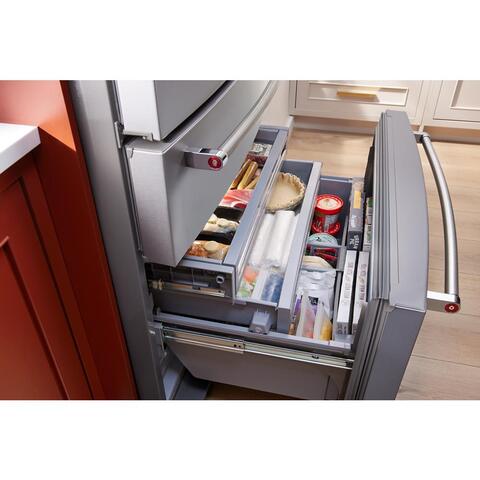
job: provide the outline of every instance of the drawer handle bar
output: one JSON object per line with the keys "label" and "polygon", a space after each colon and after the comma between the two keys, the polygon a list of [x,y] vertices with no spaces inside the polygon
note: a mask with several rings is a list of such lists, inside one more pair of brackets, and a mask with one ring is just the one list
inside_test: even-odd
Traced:
{"label": "drawer handle bar", "polygon": [[192,168],[219,171],[226,165],[229,156],[235,149],[242,140],[245,135],[255,123],[268,105],[276,90],[277,86],[277,81],[269,81],[262,95],[235,130],[222,145],[216,149],[204,148],[193,148],[186,151],[184,155],[187,166]]}
{"label": "drawer handle bar", "polygon": [[375,100],[377,97],[377,92],[373,91],[357,90],[337,90],[336,95],[340,97],[355,97],[364,99],[369,100]]}
{"label": "drawer handle bar", "polygon": [[453,208],[447,183],[439,160],[432,143],[430,136],[426,133],[415,133],[416,142],[423,145],[427,157],[434,177],[440,200],[444,233],[445,269],[444,276],[444,292],[439,292],[427,291],[427,305],[429,309],[451,313],[457,313],[460,309],[461,303],[459,295],[458,270],[458,255],[456,229]]}

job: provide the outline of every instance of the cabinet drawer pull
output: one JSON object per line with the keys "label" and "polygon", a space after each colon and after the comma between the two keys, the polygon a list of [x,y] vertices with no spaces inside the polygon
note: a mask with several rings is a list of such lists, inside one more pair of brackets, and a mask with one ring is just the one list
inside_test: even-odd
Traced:
{"label": "cabinet drawer pull", "polygon": [[346,97],[344,98],[350,97],[362,99],[367,100],[373,100],[377,99],[377,92],[373,91],[361,90],[337,90],[336,95],[339,97]]}

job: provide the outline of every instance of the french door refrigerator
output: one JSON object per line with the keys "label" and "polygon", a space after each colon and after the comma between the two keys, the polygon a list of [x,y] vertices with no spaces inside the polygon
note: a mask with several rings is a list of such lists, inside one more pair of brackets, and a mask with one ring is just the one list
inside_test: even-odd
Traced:
{"label": "french door refrigerator", "polygon": [[[124,331],[140,397],[146,399],[201,398],[209,381],[219,382],[306,399],[395,399],[427,308],[455,313],[460,307],[455,224],[447,185],[428,134],[413,133],[405,113],[388,110],[381,115],[365,166],[364,189],[373,197],[372,234],[368,268],[368,291],[355,334],[335,335],[333,340],[319,340],[296,335],[290,329],[298,308],[297,287],[318,194],[333,194],[343,199],[347,207],[340,215],[340,244],[336,246],[334,320],[335,326],[343,275],[348,275],[346,238],[352,179],[322,175],[321,157],[318,162],[286,159],[287,129],[260,125],[261,114],[275,93],[276,81],[73,81],[70,88]],[[239,293],[277,177],[282,174],[298,177],[304,186],[303,199],[295,208],[295,222],[285,254],[283,276],[275,299],[246,298]],[[253,143],[268,145],[264,163],[225,256],[215,258],[193,256],[190,249],[236,177]],[[428,292],[428,215],[424,179],[417,143],[424,147],[436,181],[442,207],[445,238],[445,292]]]}

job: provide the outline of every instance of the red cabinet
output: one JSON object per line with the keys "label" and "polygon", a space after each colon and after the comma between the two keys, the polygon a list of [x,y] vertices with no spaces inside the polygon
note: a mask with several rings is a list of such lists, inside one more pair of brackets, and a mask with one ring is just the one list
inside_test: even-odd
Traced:
{"label": "red cabinet", "polygon": [[0,122],[38,126],[41,143],[30,155],[11,167],[0,176],[0,398],[67,398],[136,399],[136,390],[102,241],[67,84],[59,81],[0,81]]}
{"label": "red cabinet", "polygon": [[52,274],[52,267],[46,253],[46,247],[39,231],[39,221],[33,211],[32,202],[37,205],[45,201],[36,187],[38,179],[33,162],[30,158],[25,158],[20,165],[14,165],[0,184],[0,399],[91,399],[89,387],[55,280]]}

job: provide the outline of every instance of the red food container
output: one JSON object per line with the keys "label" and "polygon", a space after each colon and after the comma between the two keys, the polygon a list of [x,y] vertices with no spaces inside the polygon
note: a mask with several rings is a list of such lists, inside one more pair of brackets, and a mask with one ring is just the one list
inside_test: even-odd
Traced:
{"label": "red food container", "polygon": [[317,197],[315,206],[314,217],[311,230],[316,233],[324,232],[331,233],[337,223],[339,213],[343,207],[344,201],[338,196],[330,194],[322,194]]}

